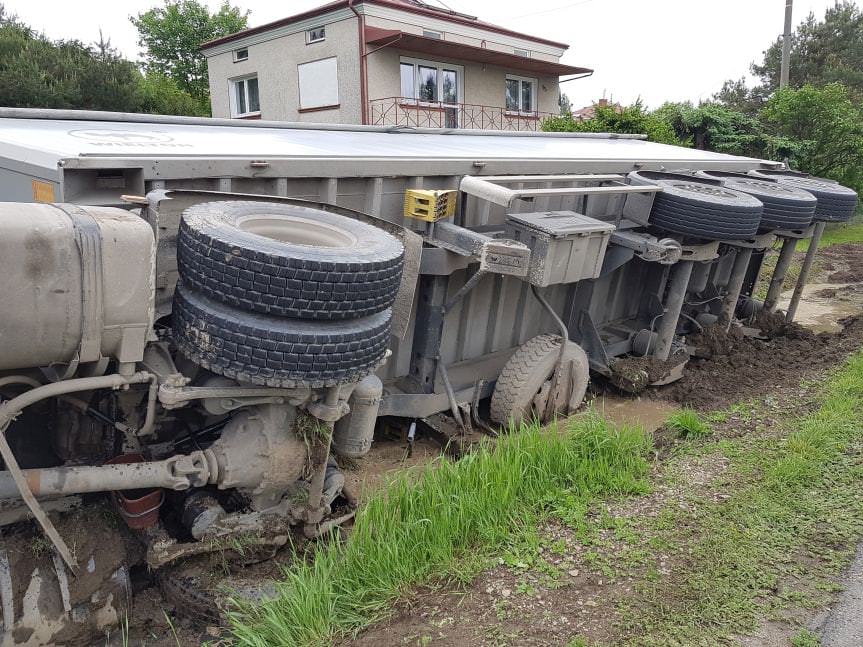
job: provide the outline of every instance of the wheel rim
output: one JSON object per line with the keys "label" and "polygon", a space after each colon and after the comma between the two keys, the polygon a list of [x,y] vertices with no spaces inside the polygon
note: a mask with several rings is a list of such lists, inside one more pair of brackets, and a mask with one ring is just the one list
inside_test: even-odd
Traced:
{"label": "wheel rim", "polygon": [[236,225],[240,230],[279,242],[310,247],[339,248],[354,247],[357,243],[357,238],[348,232],[333,226],[310,219],[291,216],[274,217],[269,214],[251,214],[239,220]]}

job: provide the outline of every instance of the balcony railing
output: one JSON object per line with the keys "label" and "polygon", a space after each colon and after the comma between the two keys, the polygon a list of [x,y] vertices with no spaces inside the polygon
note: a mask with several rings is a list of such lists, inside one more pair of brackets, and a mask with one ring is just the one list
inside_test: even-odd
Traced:
{"label": "balcony railing", "polygon": [[456,104],[423,102],[403,97],[390,97],[369,101],[369,117],[371,125],[428,128],[456,128],[513,131],[539,131],[544,118],[556,116],[552,113],[540,112],[518,112],[499,107],[460,103]]}

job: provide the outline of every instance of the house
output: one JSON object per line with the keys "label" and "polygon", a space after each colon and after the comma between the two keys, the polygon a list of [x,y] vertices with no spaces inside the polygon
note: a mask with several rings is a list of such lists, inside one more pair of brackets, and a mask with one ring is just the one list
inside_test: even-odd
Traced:
{"label": "house", "polygon": [[213,117],[444,128],[453,127],[510,130],[537,130],[542,118],[558,113],[560,76],[588,76],[593,70],[559,63],[568,45],[521,33],[481,21],[474,17],[412,0],[338,0],[309,11],[204,43],[201,48],[208,62]]}
{"label": "house", "polygon": [[623,113],[623,106],[617,102],[611,103],[606,98],[602,98],[595,103],[577,110],[572,111],[572,116],[575,121],[583,121],[593,119],[596,115],[596,108],[601,107],[605,108],[610,107],[618,114]]}

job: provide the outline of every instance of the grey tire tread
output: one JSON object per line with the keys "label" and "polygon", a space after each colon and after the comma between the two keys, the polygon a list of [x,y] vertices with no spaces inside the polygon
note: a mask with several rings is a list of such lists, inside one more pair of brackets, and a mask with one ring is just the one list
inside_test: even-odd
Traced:
{"label": "grey tire tread", "polygon": [[654,210],[680,216],[684,219],[696,214],[705,218],[710,218],[710,220],[704,223],[708,225],[712,223],[723,224],[727,224],[737,226],[741,224],[755,222],[761,217],[761,213],[755,214],[751,212],[727,211],[724,212],[720,211],[701,209],[697,207],[680,207],[676,203],[664,202],[654,203]]}
{"label": "grey tire tread", "polygon": [[763,213],[763,205],[758,199],[746,193],[725,188],[720,180],[693,176],[680,177],[674,174],[658,174],[656,178],[651,178],[639,172],[633,172],[627,175],[627,182],[634,184],[652,183],[663,187],[663,191],[656,194],[648,223],[654,228],[681,235],[704,239],[729,240],[749,238],[757,233]]}
{"label": "grey tire tread", "polygon": [[[393,303],[400,286],[404,253],[401,243],[387,232],[362,222],[321,210],[277,203],[237,201],[204,203],[188,208],[181,219],[178,241],[178,271],[187,284],[212,299],[245,310],[293,318],[316,320],[340,320],[371,315],[389,308]],[[344,247],[321,247],[280,241],[239,229],[235,224],[242,218],[259,217],[293,217],[316,221],[354,237],[354,244]]]}
{"label": "grey tire tread", "polygon": [[175,293],[173,312],[173,338],[181,352],[197,364],[217,374],[251,384],[290,388],[299,386],[324,387],[355,381],[372,372],[384,358],[387,351],[392,312],[388,310],[367,317],[346,321],[310,322],[241,311],[206,297],[185,286],[180,282]]}
{"label": "grey tire tread", "polygon": [[691,212],[684,214],[669,210],[667,211],[660,207],[653,210],[650,219],[650,224],[654,227],[671,231],[705,238],[728,239],[748,238],[756,234],[762,217],[754,218],[739,218],[736,222],[718,221],[712,217]]}
{"label": "grey tire tread", "polygon": [[[512,421],[516,425],[526,421],[530,413],[533,398],[553,371],[560,351],[561,336],[550,334],[541,334],[527,341],[518,348],[505,365],[498,379],[491,399],[490,416],[497,423],[505,425]],[[568,356],[575,362],[576,384],[571,400],[578,403],[582,401],[589,382],[589,369],[586,355],[580,347],[569,341]]]}

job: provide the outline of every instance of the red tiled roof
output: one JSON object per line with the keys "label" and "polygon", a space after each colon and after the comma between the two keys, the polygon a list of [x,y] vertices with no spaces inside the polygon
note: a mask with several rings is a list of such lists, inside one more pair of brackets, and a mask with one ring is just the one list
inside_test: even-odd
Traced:
{"label": "red tiled roof", "polygon": [[417,14],[445,20],[453,23],[478,27],[496,33],[521,38],[535,42],[565,49],[569,48],[569,45],[529,35],[484,22],[467,15],[430,6],[420,2],[414,2],[410,0],[356,0],[352,3],[348,0],[337,0],[308,11],[258,26],[246,29],[202,44],[199,48],[203,49],[230,42],[247,36],[265,32],[280,27],[328,13],[334,10],[365,3],[394,8]]}

